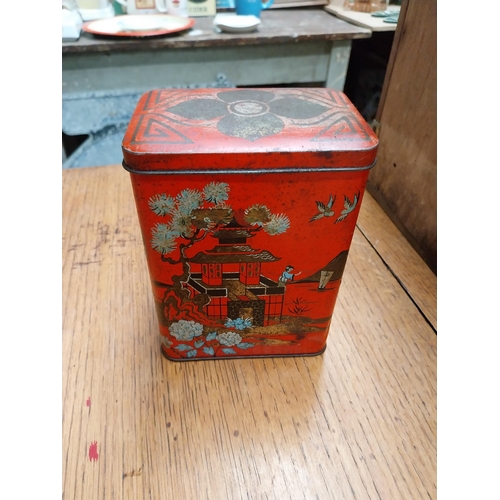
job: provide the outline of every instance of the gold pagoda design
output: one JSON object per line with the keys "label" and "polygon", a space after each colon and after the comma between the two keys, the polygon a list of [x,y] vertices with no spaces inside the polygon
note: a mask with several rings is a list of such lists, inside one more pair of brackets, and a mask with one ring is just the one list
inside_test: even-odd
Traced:
{"label": "gold pagoda design", "polygon": [[216,231],[212,236],[218,239],[218,244],[210,250],[202,251],[189,260],[191,272],[187,285],[193,296],[197,294],[208,294],[210,301],[205,308],[205,312],[211,319],[252,319],[253,326],[265,326],[281,322],[283,308],[285,288],[262,274],[262,269],[266,263],[281,260],[267,250],[255,249],[246,242],[257,234],[251,228],[240,224],[233,218],[230,223]]}

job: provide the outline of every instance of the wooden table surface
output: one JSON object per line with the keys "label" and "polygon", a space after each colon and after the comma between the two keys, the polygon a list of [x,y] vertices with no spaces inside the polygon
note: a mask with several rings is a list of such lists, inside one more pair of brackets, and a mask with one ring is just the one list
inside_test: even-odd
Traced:
{"label": "wooden table surface", "polygon": [[248,33],[219,33],[215,31],[213,23],[213,16],[196,18],[194,26],[189,30],[165,36],[134,38],[104,37],[82,32],[80,39],[74,42],[62,43],[62,54],[124,52],[148,49],[166,50],[183,48],[224,46],[273,44],[289,42],[308,42],[318,40],[342,40],[364,38],[368,38],[372,35],[370,30],[344,21],[317,7],[313,8],[265,10],[261,14],[262,23],[256,31]]}
{"label": "wooden table surface", "polygon": [[223,75],[232,86],[244,86],[323,83],[328,87],[342,91],[347,72],[352,39],[368,38],[373,34],[370,30],[348,23],[318,7],[312,8],[265,10],[261,16],[262,22],[256,31],[249,33],[219,33],[214,30],[213,17],[196,18],[192,29],[170,35],[149,37],[103,37],[83,32],[78,42],[62,43],[62,92],[65,97],[76,94],[100,92],[121,94],[167,87],[205,86],[217,82],[219,75]]}
{"label": "wooden table surface", "polygon": [[321,356],[184,362],[171,362],[162,356],[153,300],[129,177],[120,165],[63,171],[63,498],[69,500],[107,499],[202,500],[276,499],[403,500],[436,499],[436,278],[367,193],[364,199],[333,318],[326,351]]}

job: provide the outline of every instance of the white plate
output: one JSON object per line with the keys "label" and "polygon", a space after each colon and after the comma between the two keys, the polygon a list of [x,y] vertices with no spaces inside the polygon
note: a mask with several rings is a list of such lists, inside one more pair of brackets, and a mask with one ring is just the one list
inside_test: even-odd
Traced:
{"label": "white plate", "polygon": [[214,19],[213,24],[223,31],[230,33],[244,33],[251,32],[257,29],[258,25],[261,23],[260,19],[252,15],[231,15],[217,14]]}
{"label": "white plate", "polygon": [[150,15],[122,15],[85,23],[82,29],[90,33],[99,35],[116,36],[152,36],[177,32],[190,28],[195,24],[193,19],[161,14],[157,15],[152,14]]}

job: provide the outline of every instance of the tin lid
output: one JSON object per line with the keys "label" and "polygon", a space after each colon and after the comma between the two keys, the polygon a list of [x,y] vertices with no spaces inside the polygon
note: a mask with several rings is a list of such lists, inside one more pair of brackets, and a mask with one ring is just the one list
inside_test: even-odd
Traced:
{"label": "tin lid", "polygon": [[124,167],[133,172],[150,173],[180,172],[285,170],[297,168],[318,169],[366,169],[375,163],[378,139],[361,115],[343,93],[324,88],[219,89],[207,88],[203,89],[166,89],[152,90],[141,97],[127,129],[122,144]]}

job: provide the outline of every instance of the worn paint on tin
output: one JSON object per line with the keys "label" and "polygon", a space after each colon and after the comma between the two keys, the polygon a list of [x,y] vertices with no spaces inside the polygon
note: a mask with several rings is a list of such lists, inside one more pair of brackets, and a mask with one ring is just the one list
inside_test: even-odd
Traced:
{"label": "worn paint on tin", "polygon": [[124,165],[130,172],[148,263],[157,310],[164,354],[171,359],[209,359],[231,357],[314,355],[324,350],[337,297],[369,170],[375,159],[377,140],[368,126],[343,94],[327,89],[309,89],[231,90],[202,89],[193,91],[167,90],[153,91],[142,97],[123,141]]}

